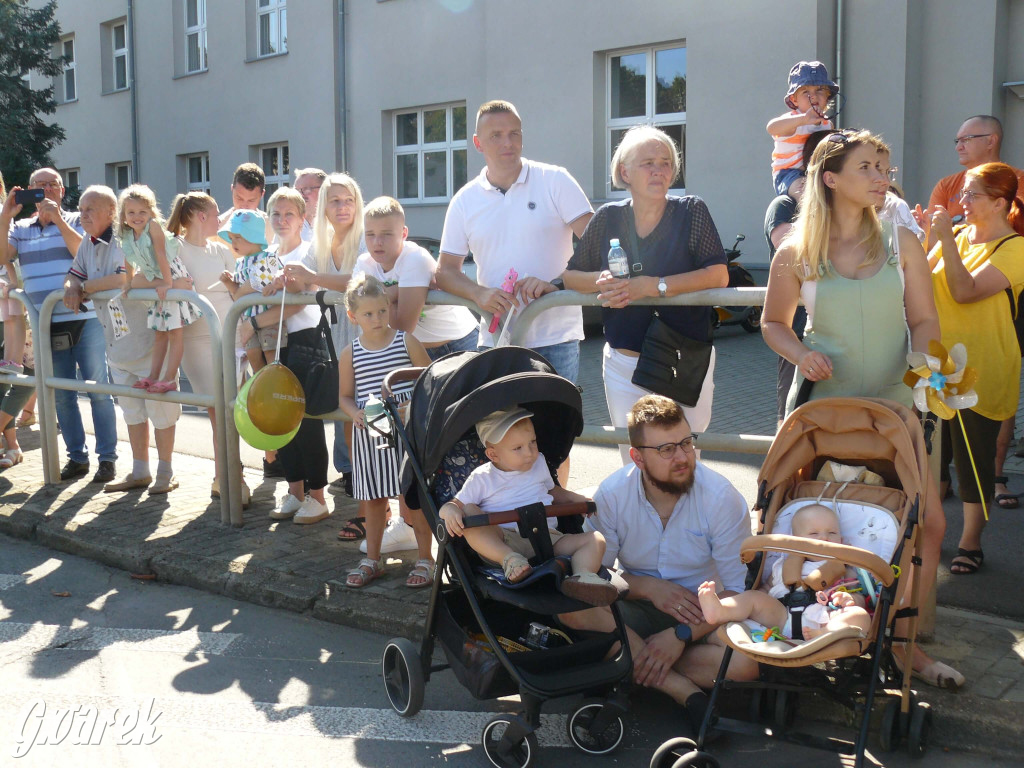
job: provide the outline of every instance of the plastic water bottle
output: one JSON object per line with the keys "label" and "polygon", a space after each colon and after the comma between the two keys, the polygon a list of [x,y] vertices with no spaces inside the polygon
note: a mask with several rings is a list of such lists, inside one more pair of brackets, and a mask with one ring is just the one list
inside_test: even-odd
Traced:
{"label": "plastic water bottle", "polygon": [[626,254],[617,238],[610,239],[610,249],[607,256],[609,270],[614,277],[621,278],[629,278],[629,262]]}
{"label": "plastic water bottle", "polygon": [[376,396],[371,394],[364,407],[364,421],[367,428],[376,430],[383,433],[389,434],[391,430],[391,423],[385,411],[384,404]]}

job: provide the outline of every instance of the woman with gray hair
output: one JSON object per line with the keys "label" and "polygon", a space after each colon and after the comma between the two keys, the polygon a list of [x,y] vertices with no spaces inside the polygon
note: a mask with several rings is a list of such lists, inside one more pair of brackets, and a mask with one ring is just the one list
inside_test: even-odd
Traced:
{"label": "woman with gray hair", "polygon": [[[632,382],[649,332],[663,332],[667,338],[685,337],[699,346],[711,344],[711,306],[656,306],[634,304],[637,300],[670,296],[728,285],[727,261],[720,238],[705,202],[696,196],[679,197],[668,193],[682,169],[679,151],[671,136],[653,126],[636,126],[627,131],[609,164],[613,186],[628,190],[629,198],[602,206],[589,223],[562,279],[566,288],[584,293],[597,293],[601,302],[606,341],[603,364],[606,398],[613,425],[624,428],[632,404],[652,391]],[[704,432],[711,420],[715,355],[712,347],[705,375],[693,402],[680,402],[693,433]],[[616,239],[627,255],[628,275],[609,268],[608,255],[611,241]],[[695,367],[698,362],[679,358],[679,370]],[[628,446],[620,446],[624,464],[629,462]]]}

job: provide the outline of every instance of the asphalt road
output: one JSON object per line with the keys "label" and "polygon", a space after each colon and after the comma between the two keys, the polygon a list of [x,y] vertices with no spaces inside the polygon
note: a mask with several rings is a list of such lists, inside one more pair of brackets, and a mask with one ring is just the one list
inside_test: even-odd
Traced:
{"label": "asphalt road", "polygon": [[[493,713],[516,711],[516,699],[476,702],[447,671],[434,675],[427,687],[423,712],[410,720],[401,719],[389,708],[378,668],[384,637],[175,586],[134,579],[127,573],[20,541],[4,539],[0,558],[0,765],[35,766],[266,766],[289,765],[400,766],[480,766],[486,764],[479,742],[480,729]],[[634,696],[622,749],[604,758],[586,757],[568,745],[563,722],[574,701],[557,701],[545,706],[539,764],[577,768],[601,766],[646,766],[655,747],[666,739],[685,734],[678,709],[659,694]],[[755,738],[729,735],[713,749],[722,766],[838,766],[846,764],[837,756]],[[885,765],[974,766],[1011,765],[998,759],[934,748],[923,763],[894,752]],[[110,715],[112,723],[103,730],[92,725]],[[143,743],[118,745],[121,734]]]}

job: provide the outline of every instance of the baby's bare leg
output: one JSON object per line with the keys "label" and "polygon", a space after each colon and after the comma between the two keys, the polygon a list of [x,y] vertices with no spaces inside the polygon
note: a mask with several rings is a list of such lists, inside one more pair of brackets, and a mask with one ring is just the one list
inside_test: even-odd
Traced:
{"label": "baby's bare leg", "polygon": [[698,597],[705,619],[711,624],[716,625],[731,621],[741,621],[748,618],[769,627],[783,627],[788,618],[788,609],[780,602],[764,592],[753,590],[722,598],[717,595],[715,582],[709,581],[702,584],[698,589]]}
{"label": "baby's bare leg", "polygon": [[554,554],[570,556],[572,561],[572,570],[574,574],[587,573],[597,573],[601,566],[606,545],[603,536],[597,532],[590,532],[586,533],[563,535],[553,546]]}
{"label": "baby's bare leg", "polygon": [[501,565],[505,557],[513,550],[506,544],[500,526],[485,526],[464,529],[464,534],[466,541],[475,552],[488,561]]}

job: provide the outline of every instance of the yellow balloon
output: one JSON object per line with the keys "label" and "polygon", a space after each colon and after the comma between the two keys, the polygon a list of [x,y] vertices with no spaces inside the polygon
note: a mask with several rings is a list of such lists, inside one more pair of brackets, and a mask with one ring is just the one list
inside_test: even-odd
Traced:
{"label": "yellow balloon", "polygon": [[254,448],[265,451],[279,449],[290,443],[299,429],[298,424],[292,432],[282,435],[268,435],[261,432],[254,427],[250,420],[246,407],[250,386],[253,380],[249,378],[239,392],[234,405],[234,420],[239,435]]}
{"label": "yellow balloon", "polygon": [[276,362],[259,370],[251,379],[247,401],[247,411],[254,428],[267,435],[284,435],[292,431],[300,424],[305,412],[305,398],[303,388],[295,375],[284,365]]}

